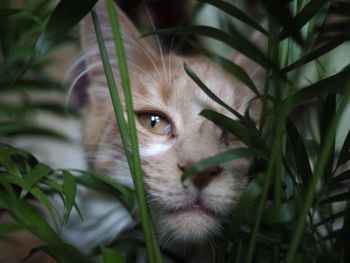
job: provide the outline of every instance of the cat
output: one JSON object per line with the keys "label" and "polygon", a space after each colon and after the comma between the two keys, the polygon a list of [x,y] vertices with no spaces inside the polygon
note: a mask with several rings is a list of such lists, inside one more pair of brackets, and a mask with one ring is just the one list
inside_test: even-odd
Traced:
{"label": "cat", "polygon": [[[202,55],[182,56],[173,53],[165,54],[155,51],[121,10],[116,6],[122,31],[131,84],[141,160],[148,205],[161,246],[169,243],[182,244],[204,244],[214,236],[222,234],[224,224],[228,219],[247,182],[246,172],[251,161],[243,159],[221,165],[196,174],[182,183],[181,176],[184,170],[198,161],[230,149],[244,146],[239,140],[199,114],[204,109],[210,109],[233,118],[230,113],[207,96],[184,71],[184,63],[188,64],[204,83],[219,97],[226,103],[242,114],[247,110],[254,95],[250,90],[220,67]],[[87,17],[83,22],[81,32],[83,57],[89,82],[87,89],[88,97],[83,112],[83,142],[88,159],[89,166],[92,170],[105,174],[126,185],[132,186],[132,180],[127,163],[116,121],[99,53],[91,17]],[[79,204],[86,213],[84,223],[72,220],[64,230],[65,238],[85,249],[92,248],[100,242],[104,243],[109,242],[125,229],[132,228],[134,224],[129,214],[122,205],[114,200],[106,200],[98,194],[86,190]],[[104,1],[99,1],[96,8],[118,87],[122,94],[117,59],[114,47],[112,33]],[[234,60],[242,65],[250,74],[254,67],[250,61],[239,55]],[[251,116],[258,116],[258,107],[251,107]]]}

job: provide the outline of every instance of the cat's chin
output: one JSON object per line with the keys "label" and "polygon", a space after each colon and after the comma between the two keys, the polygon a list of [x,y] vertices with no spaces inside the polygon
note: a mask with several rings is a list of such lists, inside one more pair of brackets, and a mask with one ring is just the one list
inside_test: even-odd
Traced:
{"label": "cat's chin", "polygon": [[172,211],[168,211],[162,214],[160,217],[158,228],[159,226],[160,237],[162,241],[168,243],[168,242],[181,243],[199,244],[204,243],[213,235],[217,234],[220,229],[220,223],[219,219],[215,216],[213,212],[199,206],[194,206],[180,210]]}

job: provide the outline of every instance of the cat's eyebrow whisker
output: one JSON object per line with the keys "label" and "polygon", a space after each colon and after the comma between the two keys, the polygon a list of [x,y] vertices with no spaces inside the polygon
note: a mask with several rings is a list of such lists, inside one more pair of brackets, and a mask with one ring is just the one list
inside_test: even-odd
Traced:
{"label": "cat's eyebrow whisker", "polygon": [[[167,71],[165,62],[164,58],[163,49],[160,40],[159,36],[156,34],[155,33],[155,37],[157,45],[159,50],[162,66],[165,73],[166,74],[167,84],[170,84],[169,80],[169,76]],[[145,8],[147,16],[151,24],[153,30],[155,31],[156,29],[154,22],[149,11],[149,9],[147,5],[145,5]]]}

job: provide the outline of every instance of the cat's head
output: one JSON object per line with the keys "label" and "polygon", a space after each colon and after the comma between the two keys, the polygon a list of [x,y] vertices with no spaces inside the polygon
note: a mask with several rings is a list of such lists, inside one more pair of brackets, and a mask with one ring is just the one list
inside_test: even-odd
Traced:
{"label": "cat's head", "polygon": [[[246,112],[253,95],[248,89],[221,68],[202,56],[186,57],[170,54],[163,57],[152,49],[144,39],[140,39],[138,31],[124,14],[118,10],[127,58],[133,96],[134,108],[137,118],[138,139],[148,203],[160,238],[198,243],[208,239],[211,235],[220,233],[223,223],[229,216],[247,182],[246,173],[249,164],[249,160],[240,160],[225,164],[194,175],[182,184],[181,175],[188,166],[198,161],[229,149],[244,146],[241,142],[199,114],[204,109],[211,109],[231,117],[231,114],[201,91],[183,69],[184,62],[188,64],[204,83],[219,97],[230,106],[242,113]],[[88,102],[84,112],[84,142],[91,167],[125,183],[132,183],[131,177],[125,156],[99,54],[91,19],[89,17],[83,24],[82,37],[86,66],[89,70]],[[101,24],[117,83],[120,88],[120,81],[116,55],[107,14],[103,2],[97,6],[100,16]]]}

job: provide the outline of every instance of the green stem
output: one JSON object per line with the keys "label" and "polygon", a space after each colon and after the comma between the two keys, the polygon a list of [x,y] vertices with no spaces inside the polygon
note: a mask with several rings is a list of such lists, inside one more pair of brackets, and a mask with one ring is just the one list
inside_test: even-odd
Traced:
{"label": "green stem", "polygon": [[112,0],[107,0],[107,8],[111,22],[112,29],[115,43],[116,53],[118,56],[118,61],[126,105],[130,137],[132,152],[133,166],[134,164],[133,174],[139,207],[140,216],[146,243],[146,246],[150,262],[162,262],[160,251],[151,220],[148,213],[148,209],[145,198],[145,194],[143,178],[141,166],[141,162],[138,147],[138,143],[135,120],[131,90],[127,64],[121,35],[121,30],[118,18],[118,14],[115,8],[114,1]]}

